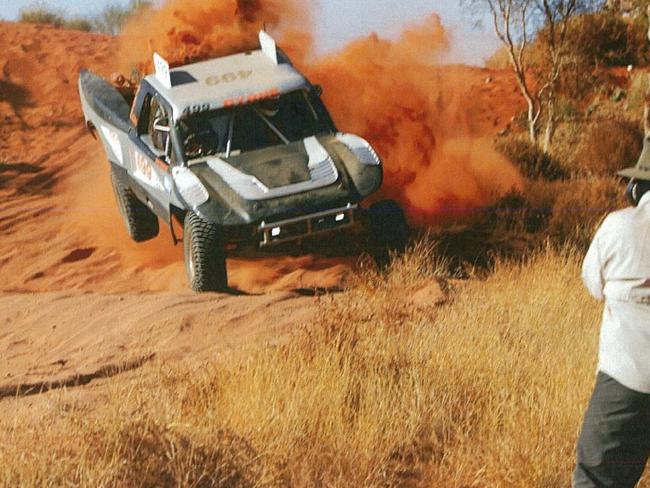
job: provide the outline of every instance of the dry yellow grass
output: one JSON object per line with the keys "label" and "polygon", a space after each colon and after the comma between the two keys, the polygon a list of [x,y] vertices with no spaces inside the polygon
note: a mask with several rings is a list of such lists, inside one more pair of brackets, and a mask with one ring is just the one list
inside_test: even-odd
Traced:
{"label": "dry yellow grass", "polygon": [[109,383],[110,399],[92,410],[76,406],[68,391],[51,394],[54,407],[38,418],[27,417],[24,399],[16,400],[15,413],[0,419],[0,484],[6,486],[309,486],[569,487],[579,423],[593,384],[601,306],[587,297],[579,280],[579,255],[544,249],[522,264],[500,262],[490,277],[449,284],[450,302],[442,306],[414,307],[410,296],[424,281],[438,279],[443,267],[435,264],[431,250],[423,245],[395,263],[386,276],[364,271],[348,293],[322,299],[320,317],[283,346],[263,348],[249,358],[233,358],[206,365],[158,365],[119,382]]}

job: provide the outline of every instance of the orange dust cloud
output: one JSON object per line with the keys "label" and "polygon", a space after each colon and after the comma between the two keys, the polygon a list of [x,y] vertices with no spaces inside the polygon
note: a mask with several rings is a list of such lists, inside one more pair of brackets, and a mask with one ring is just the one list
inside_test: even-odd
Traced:
{"label": "orange dust cloud", "polygon": [[396,199],[403,205],[413,224],[433,224],[464,215],[475,208],[490,204],[501,195],[523,184],[516,169],[493,149],[490,136],[493,127],[486,128],[482,122],[486,108],[476,103],[472,96],[472,85],[476,83],[476,76],[470,70],[440,65],[437,60],[449,49],[449,39],[437,15],[431,15],[425,23],[405,30],[396,41],[384,40],[375,35],[354,41],[342,51],[308,66],[307,71],[313,81],[324,85],[324,98],[340,129],[361,135],[370,141],[382,157],[385,164],[385,182],[381,196]]}
{"label": "orange dust cloud", "polygon": [[316,60],[311,53],[311,3],[299,0],[170,0],[159,9],[141,16],[128,24],[123,37],[121,59],[123,65],[151,68],[150,59],[154,49],[175,64],[209,58],[258,47],[257,33],[264,24],[278,39],[281,46],[312,81],[324,86],[324,99],[340,130],[358,134],[369,140],[378,151],[385,163],[385,183],[381,193],[381,198],[394,198],[403,205],[412,223],[418,225],[438,224],[465,215],[475,209],[493,203],[500,195],[522,187],[521,177],[515,168],[492,148],[493,125],[485,124],[495,110],[485,104],[477,84],[482,75],[473,72],[472,68],[442,65],[439,61],[449,48],[449,37],[438,16],[433,14],[419,25],[409,26],[396,40],[386,40],[376,34],[356,40],[339,52]]}
{"label": "orange dust cloud", "polygon": [[149,268],[163,268],[176,263],[182,260],[182,246],[174,247],[169,227],[160,220],[160,235],[154,239],[141,244],[133,242],[122,223],[122,219],[111,184],[110,168],[96,144],[88,153],[89,164],[70,178],[66,186],[66,196],[71,207],[76,209],[77,218],[70,223],[88,235],[88,240],[96,245],[116,250],[126,266],[145,266]]}
{"label": "orange dust cloud", "polygon": [[120,55],[120,68],[126,73],[135,68],[145,74],[152,71],[152,52],[158,52],[174,66],[259,48],[258,33],[263,27],[279,35],[285,34],[296,46],[300,45],[299,51],[306,54],[311,44],[311,38],[302,27],[310,24],[310,9],[297,0],[171,0],[158,9],[144,10],[127,24],[122,33]]}

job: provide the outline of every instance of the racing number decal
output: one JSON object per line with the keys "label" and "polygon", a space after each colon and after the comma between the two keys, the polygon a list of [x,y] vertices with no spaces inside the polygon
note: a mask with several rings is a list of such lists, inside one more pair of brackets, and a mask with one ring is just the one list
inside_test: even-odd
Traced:
{"label": "racing number decal", "polygon": [[232,72],[221,75],[212,75],[208,77],[205,81],[206,84],[210,86],[216,85],[223,82],[226,83],[230,83],[234,82],[238,80],[244,80],[249,78],[253,74],[253,70],[241,70],[236,73]]}
{"label": "racing number decal", "polygon": [[135,149],[133,154],[134,158],[134,165],[135,167],[133,176],[149,186],[161,191],[166,191],[163,182],[153,167],[153,163],[149,161],[147,157]]}
{"label": "racing number decal", "polygon": [[253,103],[269,98],[275,97],[280,95],[280,90],[276,88],[266,91],[250,95],[237,97],[225,100],[224,105],[225,108],[237,106],[242,105],[249,103]]}
{"label": "racing number decal", "polygon": [[[235,97],[224,100],[223,107],[227,108],[256,102],[269,98],[279,96],[281,92],[278,88],[273,88],[268,90],[254,94]],[[205,84],[209,86],[214,86],[223,83],[231,83],[240,80],[245,80],[249,78],[253,75],[253,70],[241,70],[237,72],[231,72],[219,75],[211,75],[205,79]],[[212,107],[210,103],[205,103],[201,104],[193,105],[184,108],[182,112],[182,116],[210,111]]]}
{"label": "racing number decal", "polygon": [[190,114],[194,114],[203,112],[211,110],[210,109],[210,104],[208,103],[203,103],[205,104],[193,105],[185,108],[182,113],[184,117],[185,116]]}
{"label": "racing number decal", "polygon": [[106,140],[106,141],[113,152],[118,161],[115,161],[123,166],[124,164],[122,149],[120,141],[118,135],[107,127],[102,125],[100,129]]}

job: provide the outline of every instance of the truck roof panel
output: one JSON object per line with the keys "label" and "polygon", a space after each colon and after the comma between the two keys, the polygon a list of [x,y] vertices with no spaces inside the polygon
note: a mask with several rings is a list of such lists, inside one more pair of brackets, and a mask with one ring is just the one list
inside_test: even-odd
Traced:
{"label": "truck roof panel", "polygon": [[214,110],[226,107],[246,104],[309,86],[308,81],[291,65],[287,63],[276,64],[260,50],[258,50],[192,64],[170,70],[172,88],[168,88],[154,75],[150,75],[145,78],[167,101],[171,106],[176,120],[192,113]]}

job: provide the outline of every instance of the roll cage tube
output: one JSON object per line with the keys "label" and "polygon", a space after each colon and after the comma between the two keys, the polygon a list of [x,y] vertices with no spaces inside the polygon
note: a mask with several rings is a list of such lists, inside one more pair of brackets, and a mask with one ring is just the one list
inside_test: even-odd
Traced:
{"label": "roll cage tube", "polygon": [[[181,143],[181,137],[176,129],[176,125],[174,122],[170,104],[158,93],[154,93],[168,115],[165,121],[157,119],[153,122],[154,129],[163,131],[168,133],[165,150],[165,154],[168,160],[167,163],[171,166],[178,165],[178,164],[186,166],[187,162],[185,161],[183,147]],[[167,125],[160,124],[167,121]]]}
{"label": "roll cage tube", "polygon": [[[289,106],[298,100],[293,100],[289,97],[296,97],[298,93],[303,92],[305,105],[300,108],[307,111],[313,119],[310,124],[313,128],[313,132],[296,135],[297,127],[278,127],[278,121],[273,120],[259,106],[263,101],[231,108],[217,110],[210,112],[182,118],[174,123],[178,138],[184,142],[179,148],[183,156],[183,161],[187,164],[192,160],[211,155],[220,155],[227,158],[231,156],[234,151],[248,152],[279,144],[288,144],[312,135],[316,135],[320,133],[333,133],[337,130],[326,108],[318,95],[320,91],[315,86],[310,90],[299,90],[283,94],[279,100],[283,111],[290,110]],[[277,140],[266,144],[260,142],[260,147],[253,147],[248,143],[241,139],[243,132],[247,134],[251,132],[250,126],[247,131],[245,126],[251,124],[250,118],[244,119],[240,118],[248,110],[248,118],[252,114],[270,135]],[[187,145],[188,140],[197,138],[203,134],[212,141],[206,144],[213,145],[212,149],[206,150],[204,154],[189,155]],[[286,117],[279,121],[286,125],[294,120]],[[237,144],[233,143],[236,139],[240,139]],[[246,122],[242,130],[242,122]],[[200,144],[198,140],[193,142]]]}
{"label": "roll cage tube", "polygon": [[132,108],[132,113],[136,116],[132,122],[134,122],[133,131],[139,139],[142,132],[142,125],[146,120],[149,113],[149,108],[147,102],[152,97],[156,97],[161,104],[168,115],[169,128],[169,136],[166,144],[171,145],[171,150],[165,150],[165,154],[169,160],[167,162],[170,166],[179,165],[187,166],[187,162],[185,159],[181,138],[176,129],[176,123],[173,119],[173,114],[170,103],[145,80],[143,80],[140,86]]}

